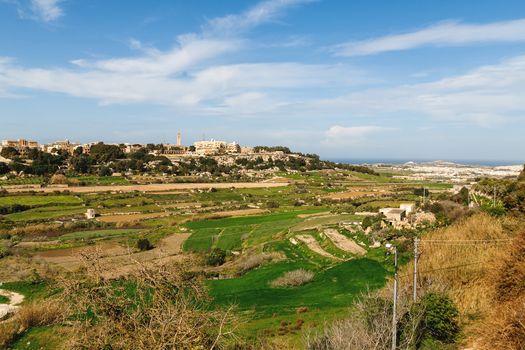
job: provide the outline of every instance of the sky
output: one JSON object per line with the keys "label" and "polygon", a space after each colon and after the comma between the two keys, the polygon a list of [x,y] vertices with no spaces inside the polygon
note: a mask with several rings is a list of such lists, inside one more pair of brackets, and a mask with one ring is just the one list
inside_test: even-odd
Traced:
{"label": "sky", "polygon": [[525,161],[525,4],[522,0],[358,1],[336,0],[155,0],[0,0],[0,139],[34,139],[43,143],[65,138],[80,142],[104,141],[109,142],[174,143],[179,129],[185,145],[201,139],[216,139],[248,145],[284,145],[298,151],[319,154],[325,158],[368,159],[423,159]]}

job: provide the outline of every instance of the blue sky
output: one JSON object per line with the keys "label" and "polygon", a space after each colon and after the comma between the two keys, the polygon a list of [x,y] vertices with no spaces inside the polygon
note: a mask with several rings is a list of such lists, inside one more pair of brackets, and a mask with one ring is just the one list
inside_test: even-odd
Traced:
{"label": "blue sky", "polygon": [[248,145],[286,145],[296,150],[340,158],[469,159],[524,161],[525,155],[525,3],[521,1],[409,1],[285,0],[248,1],[230,0],[159,0],[155,1],[99,0],[0,0],[0,139],[29,138],[44,142],[66,138],[82,142],[102,140],[109,142],[174,142],[179,128],[186,144],[205,137],[237,142]]}

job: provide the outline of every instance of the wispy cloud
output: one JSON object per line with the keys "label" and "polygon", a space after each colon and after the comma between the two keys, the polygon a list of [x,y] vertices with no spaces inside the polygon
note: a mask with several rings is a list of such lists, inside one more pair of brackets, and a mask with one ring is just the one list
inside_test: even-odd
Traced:
{"label": "wispy cloud", "polygon": [[54,21],[63,16],[64,12],[60,5],[63,0],[31,0],[31,8],[36,16],[45,22],[49,22]]}
{"label": "wispy cloud", "polygon": [[525,112],[525,56],[519,56],[512,59],[506,60],[494,65],[480,67],[465,74],[442,79],[432,82],[397,86],[389,88],[371,89],[333,98],[321,99],[310,102],[312,109],[321,109],[329,113],[339,113],[344,112],[355,116],[386,115],[397,115],[401,114],[423,117],[429,117],[434,120],[452,122],[476,124],[482,126],[489,126],[513,119],[522,119]]}
{"label": "wispy cloud", "polygon": [[485,24],[466,24],[452,21],[439,23],[416,31],[395,35],[391,35],[360,41],[347,42],[336,46],[334,50],[337,55],[344,56],[360,56],[377,54],[385,52],[407,50],[427,46],[453,46],[486,43],[509,42],[525,42],[525,19],[517,19],[508,21],[496,22]]}
{"label": "wispy cloud", "polygon": [[241,40],[213,39],[203,39],[193,36],[181,36],[174,47],[170,50],[163,52],[153,48],[144,48],[141,43],[135,40],[131,42],[132,47],[139,50],[146,55],[139,57],[114,58],[105,60],[91,61],[80,59],[71,62],[80,67],[112,72],[140,74],[168,75],[182,72],[211,58],[219,56],[236,50],[240,48]]}
{"label": "wispy cloud", "polygon": [[2,2],[14,5],[17,9],[19,17],[25,19],[29,19],[49,23],[57,20],[64,15],[64,11],[61,5],[65,0],[0,0]]}
{"label": "wispy cloud", "polygon": [[232,14],[225,16],[216,18],[209,20],[207,24],[203,28],[205,32],[224,34],[236,33],[243,30],[249,29],[254,27],[280,18],[286,10],[292,7],[313,2],[318,0],[267,0],[262,2],[261,2],[244,12],[239,14]]}

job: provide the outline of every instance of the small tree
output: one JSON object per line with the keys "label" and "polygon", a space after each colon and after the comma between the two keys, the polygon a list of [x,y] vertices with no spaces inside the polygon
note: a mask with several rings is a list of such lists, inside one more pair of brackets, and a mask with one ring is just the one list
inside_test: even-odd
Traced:
{"label": "small tree", "polygon": [[208,255],[206,258],[206,264],[212,266],[220,266],[220,265],[224,264],[226,257],[226,253],[223,249],[219,248],[214,248]]}
{"label": "small tree", "polygon": [[137,241],[137,248],[141,251],[145,251],[150,250],[154,248],[150,241],[146,238],[142,238]]}
{"label": "small tree", "polygon": [[111,176],[112,174],[112,172],[110,168],[105,166],[100,168],[98,175],[103,177],[107,176]]}

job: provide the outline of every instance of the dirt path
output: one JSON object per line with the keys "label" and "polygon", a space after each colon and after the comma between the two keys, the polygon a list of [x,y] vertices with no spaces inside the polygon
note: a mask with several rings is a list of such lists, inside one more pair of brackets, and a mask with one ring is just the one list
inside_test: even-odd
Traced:
{"label": "dirt path", "polygon": [[47,187],[41,188],[37,186],[18,187],[4,188],[9,192],[26,192],[31,191],[49,193],[57,191],[68,191],[74,193],[88,193],[112,191],[119,192],[131,192],[135,191],[146,192],[154,192],[158,193],[164,191],[184,190],[217,188],[217,189],[240,188],[267,188],[287,186],[289,183],[277,182],[258,182],[248,183],[187,183],[165,184],[130,185],[91,186],[75,186],[59,188]]}
{"label": "dirt path", "polygon": [[296,238],[302,242],[306,244],[309,249],[318,254],[325,257],[336,260],[343,260],[343,259],[336,257],[331,254],[327,252],[322,248],[314,237],[310,235],[297,235]]}
{"label": "dirt path", "polygon": [[15,292],[4,290],[5,289],[0,289],[0,295],[2,295],[9,298],[9,303],[5,304],[0,304],[0,320],[7,316],[10,313],[15,313],[19,307],[19,304],[21,304],[25,298],[24,295]]}
{"label": "dirt path", "polygon": [[346,252],[358,255],[365,255],[367,251],[362,247],[352,240],[341,234],[337,230],[333,229],[326,229],[322,232],[334,243],[334,245],[338,248]]}

